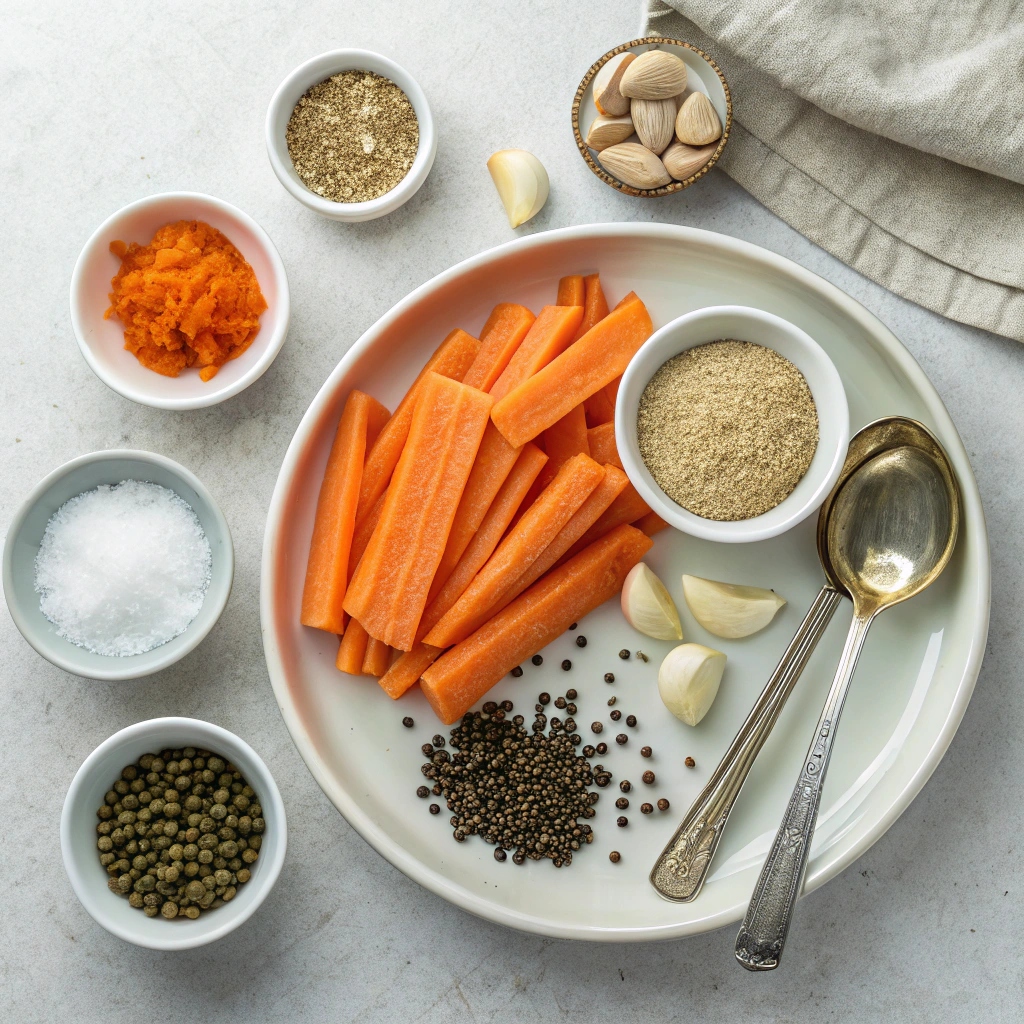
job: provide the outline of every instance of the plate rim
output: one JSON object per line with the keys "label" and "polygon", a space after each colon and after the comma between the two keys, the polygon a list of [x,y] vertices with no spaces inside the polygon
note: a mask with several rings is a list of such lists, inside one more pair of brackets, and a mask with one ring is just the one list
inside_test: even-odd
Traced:
{"label": "plate rim", "polygon": [[668,940],[705,932],[742,920],[747,900],[686,921],[663,925],[616,927],[566,925],[499,905],[472,893],[429,868],[393,840],[352,801],[345,790],[334,783],[290,699],[281,654],[272,631],[273,589],[270,583],[277,558],[280,521],[285,504],[285,476],[291,476],[315,424],[340,382],[371,346],[377,335],[437,288],[512,251],[541,247],[561,241],[600,237],[645,238],[708,246],[774,268],[840,309],[872,338],[911,380],[932,418],[956,444],[944,442],[957,471],[971,532],[976,532],[981,556],[978,563],[979,615],[970,640],[964,670],[946,719],[915,771],[879,818],[851,847],[809,869],[803,892],[807,894],[838,875],[872,847],[913,801],[943,758],[961,722],[980,673],[988,635],[991,597],[991,553],[979,488],[963,442],[939,394],[915,358],[882,321],[846,292],[793,260],[751,242],[705,229],[659,223],[619,222],[570,226],[528,235],[488,248],[453,265],[412,290],[363,332],[342,357],[303,413],[283,458],[268,510],[261,558],[260,599],[261,634],[267,668],[276,701],[292,741],[318,786],[351,826],[373,849],[414,882],[477,917],[533,934],[557,938],[607,942]]}

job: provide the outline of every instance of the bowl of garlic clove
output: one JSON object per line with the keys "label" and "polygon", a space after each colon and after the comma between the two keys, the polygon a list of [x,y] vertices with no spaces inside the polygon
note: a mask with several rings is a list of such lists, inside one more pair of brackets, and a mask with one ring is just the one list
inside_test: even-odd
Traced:
{"label": "bowl of garlic clove", "polygon": [[691,185],[715,165],[728,141],[732,119],[731,91],[720,69],[711,57],[688,42],[653,35],[625,43],[607,52],[588,69],[576,92],[572,108],[573,132],[581,155],[594,174],[610,186],[628,195],[646,198],[673,194]]}

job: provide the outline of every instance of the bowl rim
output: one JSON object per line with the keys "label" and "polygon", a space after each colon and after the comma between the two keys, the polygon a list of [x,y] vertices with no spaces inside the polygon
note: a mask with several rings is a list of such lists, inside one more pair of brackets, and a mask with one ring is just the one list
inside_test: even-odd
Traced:
{"label": "bowl rim", "polygon": [[[433,165],[437,142],[432,113],[426,94],[415,78],[403,67],[381,53],[361,48],[340,48],[322,52],[301,63],[285,76],[276,89],[269,103],[265,120],[265,141],[271,166],[279,181],[292,196],[313,211],[330,219],[346,222],[358,222],[382,216],[400,207],[418,191],[427,177]],[[297,81],[319,66],[318,73],[327,68],[325,78],[349,70],[375,70],[360,67],[359,62],[368,60],[388,68],[388,77],[403,90],[413,107],[419,123],[419,144],[413,164],[407,174],[394,188],[373,200],[355,203],[341,203],[326,199],[292,178],[289,169],[293,166],[285,144],[274,129],[274,122],[289,98],[293,108],[306,89],[290,100]]]}
{"label": "bowl rim", "polygon": [[[733,107],[730,89],[724,75],[716,61],[707,53],[691,43],[676,38],[660,36],[646,36],[631,40],[608,51],[588,69],[575,93],[571,110],[572,129],[578,150],[592,172],[606,184],[627,195],[642,198],[656,198],[674,194],[690,186],[714,167],[721,155],[730,136],[733,117]],[[655,189],[640,189],[626,184],[608,173],[594,158],[582,135],[580,128],[580,110],[584,96],[594,77],[607,61],[626,51],[642,45],[667,45],[678,46],[691,51],[702,59],[715,71],[723,87],[726,106],[726,117],[717,149],[708,161],[692,175],[682,181],[675,181]]]}
{"label": "bowl rim", "polygon": [[[290,296],[286,269],[278,251],[266,231],[249,215],[234,205],[209,194],[189,191],[172,191],[153,194],[131,202],[107,216],[91,234],[79,254],[71,277],[70,292],[71,320],[77,343],[89,367],[104,384],[119,395],[141,405],[168,410],[181,411],[213,406],[241,392],[261,377],[275,360],[286,339],[290,320]],[[277,292],[275,307],[276,324],[271,333],[262,328],[249,347],[238,357],[243,359],[254,350],[259,354],[252,366],[234,382],[193,397],[166,397],[151,394],[128,383],[97,359],[86,337],[86,320],[81,298],[84,290],[83,279],[87,268],[106,249],[101,240],[123,219],[141,209],[185,203],[214,208],[219,213],[237,221],[252,234],[270,263]]]}
{"label": "bowl rim", "polygon": [[[653,511],[681,532],[706,540],[728,543],[745,543],[765,540],[785,533],[809,517],[820,506],[839,477],[849,442],[849,406],[841,376],[825,350],[805,331],[776,314],[751,306],[724,304],[699,308],[676,318],[655,331],[632,358],[623,376],[619,394],[628,394],[631,385],[640,372],[640,355],[658,349],[682,328],[724,315],[741,317],[754,325],[768,324],[785,333],[797,343],[830,379],[830,400],[823,411],[819,395],[816,401],[819,419],[823,414],[838,425],[837,444],[831,453],[827,471],[816,484],[812,492],[775,524],[765,524],[762,519],[794,499],[794,491],[772,509],[760,516],[742,520],[709,520],[684,509],[657,486],[651,487],[645,466],[643,472],[633,441],[638,403],[643,390],[638,390],[636,402],[618,402],[614,421],[617,446],[627,477]],[[707,341],[683,345],[675,354],[697,347]],[[776,350],[770,341],[758,341],[765,347]]]}
{"label": "bowl rim", "polygon": [[[18,630],[33,649],[53,665],[79,677],[107,681],[120,681],[143,678],[165,669],[181,660],[201,643],[219,620],[227,604],[233,584],[234,568],[233,542],[228,522],[210,492],[194,473],[165,456],[141,450],[127,449],[109,449],[83,454],[55,468],[36,484],[18,507],[7,528],[2,559],[2,586],[7,607]],[[191,622],[184,632],[153,651],[167,647],[179,638],[184,638],[179,650],[173,651],[142,672],[131,669],[132,658],[111,658],[110,670],[86,669],[59,652],[38,644],[19,603],[14,582],[14,543],[29,515],[49,488],[79,467],[114,459],[133,459],[158,465],[190,486],[207,506],[225,540],[224,551],[226,584],[221,592],[207,592],[203,605],[209,600],[212,613],[208,621],[192,629]]]}
{"label": "bowl rim", "polygon": [[[267,896],[279,877],[287,850],[287,824],[284,803],[274,777],[263,760],[245,740],[221,726],[203,720],[174,716],[145,720],[122,728],[98,745],[86,758],[75,773],[64,799],[60,822],[60,845],[66,873],[77,898],[95,922],[119,938],[136,945],[159,950],[183,950],[205,945],[225,936],[250,918]],[[110,919],[95,896],[102,893],[85,878],[71,840],[72,815],[97,764],[111,752],[140,736],[166,729],[180,730],[186,736],[198,734],[203,737],[202,746],[232,757],[238,751],[255,766],[259,781],[260,803],[272,808],[275,827],[281,840],[258,877],[252,901],[237,912],[225,914],[223,922],[206,933],[189,936],[152,937],[131,932]]]}

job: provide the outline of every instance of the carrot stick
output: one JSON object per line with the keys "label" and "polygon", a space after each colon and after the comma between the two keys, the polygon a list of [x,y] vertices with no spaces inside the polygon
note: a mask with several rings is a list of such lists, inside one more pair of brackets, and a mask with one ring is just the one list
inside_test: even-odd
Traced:
{"label": "carrot stick", "polygon": [[544,447],[549,457],[549,461],[540,477],[540,482],[544,487],[554,477],[563,464],[575,455],[582,454],[590,455],[584,407],[581,403],[543,433]]}
{"label": "carrot stick", "polygon": [[436,660],[422,675],[421,684],[425,696],[440,719],[447,724],[453,723],[509,671],[539,650],[620,590],[625,577],[651,547],[650,539],[630,526],[623,526],[605,536],[525,592],[465,640]]}
{"label": "carrot stick", "polygon": [[631,291],[619,301],[619,303],[615,306],[613,311],[618,310],[638,299],[638,298],[635,292]]}
{"label": "carrot stick", "polygon": [[485,620],[490,607],[533,563],[603,479],[604,470],[587,456],[580,454],[569,460],[502,542],[456,603],[424,637],[424,642],[432,646],[447,647],[462,640]]}
{"label": "carrot stick", "polygon": [[652,511],[635,522],[633,525],[650,537],[664,529],[668,528],[669,524]]}
{"label": "carrot stick", "polygon": [[493,422],[511,444],[518,446],[535,437],[603,387],[622,374],[631,358],[654,330],[650,317],[642,302],[637,299],[611,313],[540,371],[520,384],[496,403],[492,412]]}
{"label": "carrot stick", "polygon": [[585,294],[583,319],[574,340],[579,340],[594,326],[608,315],[609,307],[601,286],[599,274],[587,275],[584,280]]}
{"label": "carrot stick", "polygon": [[379,520],[387,495],[387,489],[376,501],[370,511],[357,524],[353,536],[349,565],[349,580],[354,576],[360,560],[366,549]]}
{"label": "carrot stick", "polygon": [[445,583],[483,521],[497,494],[516,464],[521,449],[511,447],[493,425],[488,421],[474,465],[455,516],[444,553],[436,571],[428,601],[432,599]]}
{"label": "carrot stick", "polygon": [[576,336],[584,311],[582,306],[569,306],[558,305],[544,307],[508,364],[489,391],[495,402],[546,365],[568,347]]}
{"label": "carrot stick", "polygon": [[386,644],[370,636],[367,643],[360,674],[381,678],[387,671],[390,663],[391,648]]}
{"label": "carrot stick", "polygon": [[534,323],[534,314],[523,306],[511,303],[500,303],[493,309],[481,332],[481,345],[479,353],[462,380],[468,385],[488,392],[506,367]]}
{"label": "carrot stick", "polygon": [[356,619],[350,619],[340,644],[336,662],[336,667],[343,672],[353,675],[360,675],[369,638],[367,632]]}
{"label": "carrot stick", "polygon": [[556,301],[557,306],[583,306],[585,301],[585,286],[584,279],[581,275],[565,276],[559,280]]}
{"label": "carrot stick", "polygon": [[610,464],[622,469],[623,465],[618,453],[615,438],[614,424],[609,422],[588,429],[587,434],[592,457],[601,464]]}
{"label": "carrot stick", "polygon": [[432,372],[459,381],[463,379],[480,350],[480,343],[462,330],[456,329],[447,336],[417,377],[372,447],[364,468],[356,517],[357,524],[362,520],[385,489],[398,462],[407,438],[417,396],[427,375]]}
{"label": "carrot stick", "polygon": [[407,440],[390,484],[378,524],[350,584],[344,602],[345,611],[359,619],[369,634],[394,647],[408,651],[415,641],[417,627],[456,512],[483,435],[492,401],[487,394],[431,372],[421,384]]}
{"label": "carrot stick", "polygon": [[567,557],[571,558],[589,544],[621,525],[636,522],[652,512],[632,485],[628,484],[619,496],[573,547],[569,551]]}
{"label": "carrot stick", "polygon": [[302,599],[300,620],[303,624],[341,635],[345,629],[345,615],[342,605],[348,578],[349,559],[355,524],[355,518],[368,435],[377,436],[389,417],[388,410],[373,398],[354,389],[346,400],[328,460],[318,498]]}
{"label": "carrot stick", "polygon": [[[514,468],[503,485],[486,516],[458,564],[436,596],[432,597],[423,614],[418,631],[418,637],[424,636],[456,602],[494,551],[517,508],[547,460],[546,456],[535,445],[527,444],[522,450]],[[395,700],[417,681],[423,670],[441,653],[441,649],[419,643],[403,655],[380,680],[381,686]]]}
{"label": "carrot stick", "polygon": [[602,388],[584,401],[588,427],[592,428],[613,421],[614,417],[614,406],[608,397],[606,388]]}

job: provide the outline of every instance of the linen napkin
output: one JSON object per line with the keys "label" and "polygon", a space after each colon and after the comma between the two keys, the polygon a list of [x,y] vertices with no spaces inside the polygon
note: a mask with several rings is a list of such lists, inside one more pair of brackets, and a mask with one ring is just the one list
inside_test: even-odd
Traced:
{"label": "linen napkin", "polygon": [[750,0],[643,0],[649,33],[688,40],[716,59],[730,84],[734,109],[733,133],[717,165],[781,218],[847,264],[898,294],[953,319],[1024,341],[1024,16],[1018,0]]}

